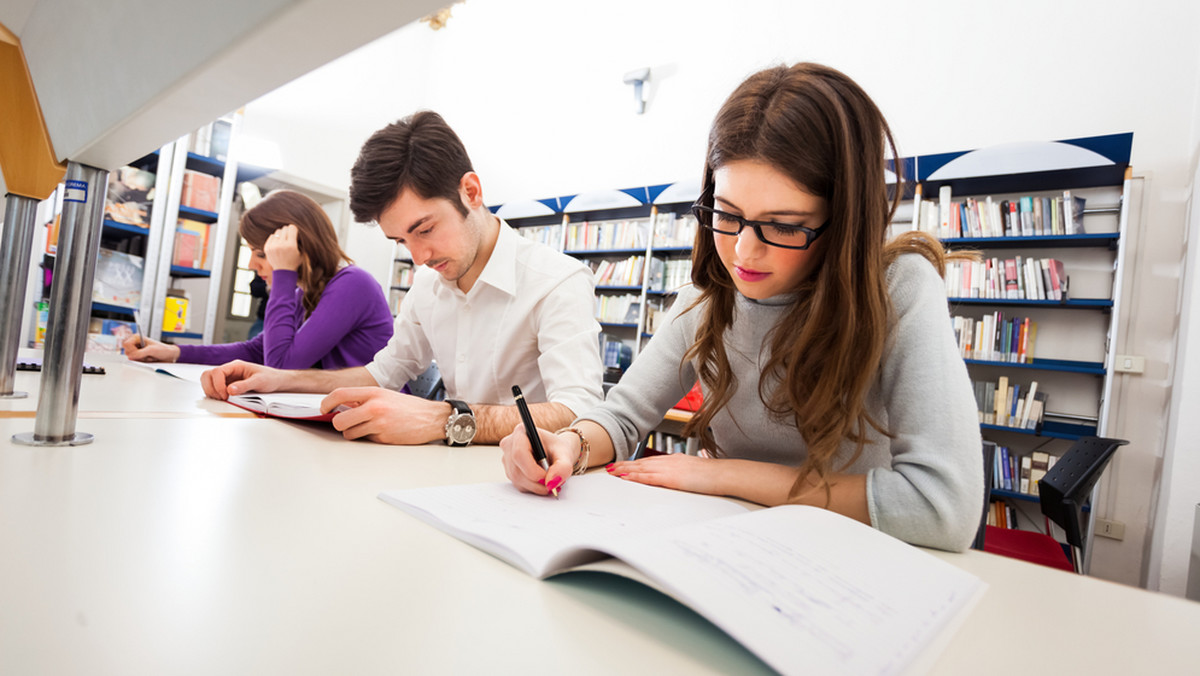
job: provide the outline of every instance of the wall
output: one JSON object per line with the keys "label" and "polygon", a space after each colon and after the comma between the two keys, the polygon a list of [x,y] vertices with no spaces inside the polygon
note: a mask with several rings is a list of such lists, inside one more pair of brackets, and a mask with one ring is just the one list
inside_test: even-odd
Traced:
{"label": "wall", "polygon": [[1195,532],[1196,508],[1200,503],[1200,425],[1194,411],[1200,410],[1200,316],[1195,301],[1200,296],[1200,256],[1194,232],[1200,225],[1200,161],[1196,161],[1193,175],[1186,233],[1189,244],[1181,296],[1177,351],[1173,364],[1173,392],[1166,446],[1161,476],[1162,489],[1153,521],[1158,536],[1148,558],[1147,581],[1149,587],[1182,596],[1187,588],[1190,560],[1186,555]]}
{"label": "wall", "polygon": [[[436,33],[414,24],[287,87],[247,107],[246,132],[273,135],[287,152],[288,170],[301,175],[310,168],[322,182],[345,186],[355,150],[371,131],[420,107],[439,109],[462,136],[482,177],[488,203],[692,179],[700,169],[708,125],[721,100],[745,75],[766,65],[810,59],[833,65],[858,80],[887,114],[905,156],[1009,143],[1135,131],[1133,163],[1143,199],[1135,206],[1124,295],[1129,310],[1118,338],[1118,351],[1147,358],[1144,376],[1122,376],[1109,433],[1131,440],[1105,476],[1097,514],[1126,524],[1125,541],[1097,540],[1092,574],[1131,584],[1148,584],[1152,515],[1164,454],[1180,273],[1183,265],[1183,227],[1200,67],[1193,29],[1200,19],[1198,3],[1149,0],[1136,6],[1109,0],[896,3],[879,1],[829,3],[751,0],[735,3],[614,0],[589,6],[540,0],[472,0],[454,7],[449,27]],[[620,81],[626,70],[652,67],[646,114],[634,115],[632,87]],[[1163,545],[1163,566],[1178,553]]]}

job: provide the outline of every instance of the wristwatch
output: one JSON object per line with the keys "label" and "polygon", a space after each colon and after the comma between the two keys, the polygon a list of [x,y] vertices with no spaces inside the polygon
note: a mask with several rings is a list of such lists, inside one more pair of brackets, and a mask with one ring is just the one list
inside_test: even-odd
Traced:
{"label": "wristwatch", "polygon": [[456,400],[446,400],[452,407],[452,411],[445,425],[445,444],[452,446],[465,446],[471,443],[476,433],[476,420],[469,406],[464,402]]}

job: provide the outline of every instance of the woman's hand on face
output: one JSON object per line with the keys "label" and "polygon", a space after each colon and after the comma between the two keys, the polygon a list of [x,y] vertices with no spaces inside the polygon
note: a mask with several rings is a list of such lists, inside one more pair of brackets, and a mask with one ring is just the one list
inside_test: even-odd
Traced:
{"label": "woman's hand on face", "polygon": [[302,261],[302,256],[298,247],[298,228],[292,223],[277,230],[268,238],[263,247],[264,254],[273,270],[287,270],[296,271]]}
{"label": "woman's hand on face", "polygon": [[606,467],[608,472],[623,479],[645,484],[704,494],[724,495],[720,482],[720,460],[689,455],[681,453],[649,456],[638,460],[616,462]]}

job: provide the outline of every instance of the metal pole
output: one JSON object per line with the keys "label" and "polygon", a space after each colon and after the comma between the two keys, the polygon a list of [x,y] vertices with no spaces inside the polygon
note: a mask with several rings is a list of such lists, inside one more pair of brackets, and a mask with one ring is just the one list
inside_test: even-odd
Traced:
{"label": "metal pole", "polygon": [[7,195],[3,231],[0,235],[0,323],[0,399],[28,397],[26,392],[14,391],[16,365],[26,290],[26,284],[35,225],[37,200],[11,193]]}
{"label": "metal pole", "polygon": [[92,442],[93,435],[75,431],[84,352],[91,307],[91,293],[99,245],[108,171],[70,162],[66,170],[60,237],[50,295],[50,307],[37,412],[34,432],[13,435],[13,441],[24,445],[45,446],[81,445]]}

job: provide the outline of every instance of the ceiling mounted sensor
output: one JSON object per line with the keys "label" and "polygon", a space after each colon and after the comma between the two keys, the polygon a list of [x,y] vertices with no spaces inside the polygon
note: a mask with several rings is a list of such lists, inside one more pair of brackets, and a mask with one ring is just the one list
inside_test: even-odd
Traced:
{"label": "ceiling mounted sensor", "polygon": [[623,80],[624,84],[632,84],[634,88],[635,112],[640,115],[644,113],[645,109],[645,100],[643,96],[643,85],[650,75],[650,68],[646,67],[630,71],[625,74]]}

